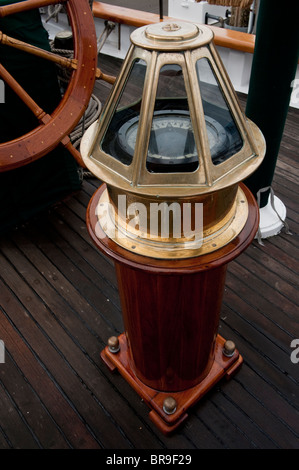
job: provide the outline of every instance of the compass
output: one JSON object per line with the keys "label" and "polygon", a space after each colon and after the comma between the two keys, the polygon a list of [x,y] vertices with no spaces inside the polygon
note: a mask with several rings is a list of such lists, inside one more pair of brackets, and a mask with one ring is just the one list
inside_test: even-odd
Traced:
{"label": "compass", "polygon": [[[189,112],[182,110],[164,110],[162,111],[156,111],[153,116],[148,149],[147,164],[147,169],[151,172],[188,172],[195,171],[199,164],[198,154]],[[139,116],[135,116],[121,125],[117,133],[116,143],[118,152],[124,153],[123,158],[128,158],[132,159],[134,153],[137,136],[138,126],[140,120]],[[205,118],[208,137],[212,160],[218,156],[220,151],[222,152],[226,149],[228,142],[228,137],[225,128],[213,118],[206,116]]]}

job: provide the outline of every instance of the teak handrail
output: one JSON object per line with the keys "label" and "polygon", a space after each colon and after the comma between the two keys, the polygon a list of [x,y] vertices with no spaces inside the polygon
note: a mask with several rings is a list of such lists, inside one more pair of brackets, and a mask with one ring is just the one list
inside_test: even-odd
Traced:
{"label": "teak handrail", "polygon": [[[157,14],[146,12],[119,6],[111,5],[101,2],[94,1],[93,6],[93,13],[95,17],[121,24],[125,24],[130,26],[139,27],[161,21],[159,15]],[[217,46],[224,47],[250,53],[254,53],[255,35],[217,27],[209,26],[214,31],[214,41]],[[162,20],[166,21],[179,20],[177,19],[165,16]]]}

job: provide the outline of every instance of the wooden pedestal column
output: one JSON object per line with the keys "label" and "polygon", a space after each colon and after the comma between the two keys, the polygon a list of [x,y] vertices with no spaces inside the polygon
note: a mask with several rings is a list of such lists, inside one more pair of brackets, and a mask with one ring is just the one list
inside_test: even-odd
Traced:
{"label": "wooden pedestal column", "polygon": [[[187,417],[186,411],[192,406],[212,387],[225,376],[229,378],[241,366],[242,358],[236,349],[230,358],[223,353],[225,340],[217,334],[221,309],[227,264],[245,250],[254,238],[258,228],[258,208],[255,200],[249,190],[242,184],[249,206],[249,214],[248,219],[242,231],[232,242],[215,252],[192,258],[173,260],[154,259],[135,254],[121,247],[102,233],[96,215],[96,210],[100,197],[106,186],[102,185],[92,198],[87,211],[87,226],[91,237],[99,249],[114,260],[122,309],[125,331],[118,339],[120,348],[116,352],[107,346],[101,353],[102,358],[111,370],[117,369],[151,408],[150,416],[162,432],[168,434],[177,428]],[[170,397],[175,400],[173,409],[169,410],[165,405]]]}

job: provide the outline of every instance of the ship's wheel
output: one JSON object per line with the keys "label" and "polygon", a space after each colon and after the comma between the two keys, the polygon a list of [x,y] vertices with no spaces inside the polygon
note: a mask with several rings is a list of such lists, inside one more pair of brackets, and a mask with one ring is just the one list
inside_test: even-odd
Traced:
{"label": "ship's wheel", "polygon": [[103,74],[97,67],[97,43],[93,17],[88,0],[26,0],[17,3],[13,3],[0,7],[0,18],[19,13],[59,3],[63,3],[67,12],[69,23],[73,33],[74,55],[73,59],[68,59],[7,36],[0,31],[0,43],[19,49],[55,62],[72,70],[67,88],[59,104],[51,114],[44,111],[20,85],[1,63],[0,57],[0,77],[18,96],[34,114],[38,120],[38,124],[36,128],[18,138],[0,144],[0,172],[17,168],[27,164],[47,154],[61,143],[70,151],[80,165],[84,166],[79,152],[72,146],[69,135],[79,121],[87,107],[93,90],[95,78],[111,79]]}

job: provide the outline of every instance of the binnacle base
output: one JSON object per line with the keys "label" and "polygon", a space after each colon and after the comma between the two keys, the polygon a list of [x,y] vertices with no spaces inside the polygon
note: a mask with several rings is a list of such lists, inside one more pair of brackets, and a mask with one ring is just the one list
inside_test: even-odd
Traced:
{"label": "binnacle base", "polygon": [[[149,416],[158,429],[165,435],[169,435],[176,431],[179,427],[188,417],[187,411],[193,406],[214,386],[223,378],[229,379],[238,371],[242,364],[243,359],[236,348],[231,358],[223,354],[225,339],[218,334],[216,340],[214,362],[207,376],[197,385],[184,391],[176,392],[161,392],[145,385],[136,375],[131,364],[130,352],[128,346],[126,336],[123,332],[118,338],[120,347],[118,352],[111,352],[107,345],[101,353],[101,358],[112,372],[117,370],[150,408]],[[171,397],[176,401],[176,408],[170,415],[164,411],[164,399]]]}

